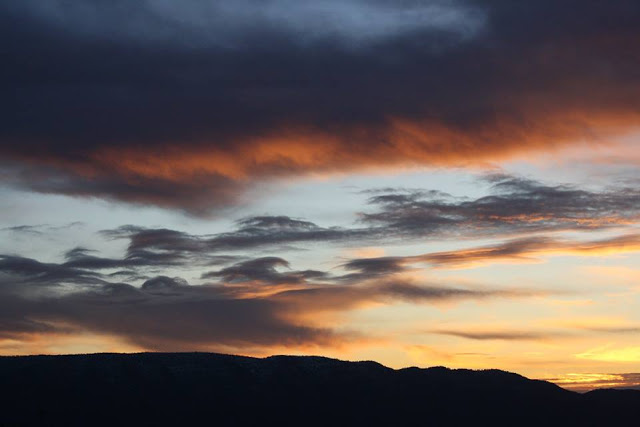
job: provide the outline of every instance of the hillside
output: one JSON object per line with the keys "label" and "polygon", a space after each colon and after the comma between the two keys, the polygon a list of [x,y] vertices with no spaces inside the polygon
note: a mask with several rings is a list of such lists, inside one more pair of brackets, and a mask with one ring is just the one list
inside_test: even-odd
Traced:
{"label": "hillside", "polygon": [[0,419],[0,426],[29,425],[228,425],[276,425],[281,424],[314,425],[421,425],[428,426],[451,425],[628,425],[640,415],[640,391],[603,390],[582,394],[571,392],[547,382],[531,380],[515,374],[497,370],[475,371],[440,368],[394,370],[373,362],[347,362],[319,357],[274,356],[263,359],[207,353],[144,353],[140,354],[107,354],[56,356],[0,357],[0,386],[3,391]]}

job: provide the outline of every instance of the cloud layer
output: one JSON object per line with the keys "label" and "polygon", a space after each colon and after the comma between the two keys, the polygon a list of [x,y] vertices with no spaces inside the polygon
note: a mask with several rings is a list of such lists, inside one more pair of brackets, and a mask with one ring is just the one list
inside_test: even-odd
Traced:
{"label": "cloud layer", "polygon": [[[17,256],[0,256],[0,337],[27,341],[51,334],[71,334],[85,331],[117,337],[143,348],[158,350],[267,348],[272,347],[339,346],[348,339],[352,340],[360,335],[358,331],[336,332],[331,325],[319,325],[308,321],[309,316],[315,313],[336,313],[371,304],[390,304],[398,300],[416,304],[499,298],[524,298],[542,294],[538,291],[511,289],[471,288],[452,284],[417,283],[397,275],[391,270],[373,277],[359,276],[342,277],[319,271],[287,271],[289,263],[282,258],[269,257],[246,260],[202,275],[206,281],[198,285],[190,285],[181,277],[145,276],[158,266],[156,262],[127,264],[129,278],[140,284],[134,285],[116,280],[117,275],[104,270],[122,268],[117,262],[78,262],[81,258],[72,257],[65,263],[45,263]],[[73,250],[73,254],[83,254],[84,250]]]}
{"label": "cloud layer", "polygon": [[555,146],[577,140],[592,140],[637,124],[640,111],[637,44],[640,9],[636,1],[601,2],[534,0],[515,3],[506,1],[333,1],[315,5],[284,0],[227,2],[190,0],[174,7],[165,2],[90,1],[79,3],[10,1],[0,15],[3,60],[2,75],[4,97],[0,103],[0,146],[4,183],[37,191],[108,198],[170,207],[201,214],[246,201],[249,190],[265,179],[368,168],[429,164],[469,164]]}
{"label": "cloud layer", "polygon": [[[574,283],[559,289],[557,283],[531,286],[498,285],[442,270],[486,265],[496,262],[539,262],[553,256],[594,256],[640,252],[640,238],[637,231],[640,209],[640,196],[634,187],[621,186],[590,190],[576,186],[548,184],[516,176],[497,174],[482,177],[487,194],[476,198],[460,197],[428,189],[372,189],[359,193],[367,197],[367,205],[350,226],[334,227],[283,215],[265,215],[241,218],[227,231],[210,234],[194,234],[172,229],[127,225],[101,231],[97,237],[110,240],[111,257],[100,253],[98,240],[94,247],[74,246],[47,261],[10,253],[0,255],[0,338],[5,349],[88,334],[116,340],[137,349],[266,352],[291,348],[303,352],[313,348],[332,349],[386,340],[385,333],[350,322],[348,318],[393,310],[392,305],[434,305],[440,310],[472,303],[508,302],[525,299],[544,305],[552,298],[568,298],[581,290]],[[624,337],[637,331],[637,323],[626,321],[602,324],[595,322],[552,329],[504,328],[495,324],[468,328],[469,318],[421,324],[418,335],[433,340],[464,340],[480,346],[503,342],[545,344],[569,337],[575,342],[597,336]],[[8,235],[46,239],[51,232],[65,232],[73,223],[64,227],[16,225],[0,231]],[[389,249],[401,242],[404,255],[345,258],[344,248],[353,249],[368,245]],[[308,260],[313,267],[298,268],[302,255],[315,246],[339,250],[329,253],[328,258]],[[428,240],[430,248],[440,241],[455,249],[424,251],[406,255],[406,251]],[[579,352],[590,357],[621,358],[619,354]],[[112,255],[114,247],[121,247],[122,255]],[[623,357],[636,357],[635,347],[630,352]]]}
{"label": "cloud layer", "polygon": [[189,256],[205,256],[200,262],[217,262],[210,256],[238,251],[249,251],[261,248],[303,244],[335,243],[357,245],[367,243],[402,241],[430,238],[465,239],[518,237],[493,246],[480,247],[453,253],[434,253],[422,260],[434,264],[454,263],[464,256],[470,261],[474,256],[478,261],[491,258],[525,257],[545,249],[586,254],[622,245],[631,250],[637,245],[637,237],[630,231],[609,241],[573,242],[540,234],[574,231],[587,232],[628,229],[640,220],[640,193],[635,187],[613,187],[600,191],[591,191],[574,186],[545,184],[537,181],[509,175],[491,175],[486,178],[490,184],[488,195],[474,199],[454,197],[448,194],[431,190],[407,190],[391,188],[369,191],[368,210],[358,214],[356,223],[351,227],[326,227],[304,220],[281,215],[248,217],[238,220],[234,230],[213,235],[198,236],[171,229],[154,229],[130,225],[102,232],[109,238],[129,240],[127,262],[148,262],[140,259],[161,256],[179,258]]}

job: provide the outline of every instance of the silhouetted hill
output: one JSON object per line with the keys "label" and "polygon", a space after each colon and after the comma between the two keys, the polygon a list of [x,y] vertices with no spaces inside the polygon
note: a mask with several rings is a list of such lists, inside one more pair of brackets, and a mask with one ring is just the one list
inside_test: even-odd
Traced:
{"label": "silhouetted hill", "polygon": [[495,370],[477,371],[448,369],[440,367],[424,369],[412,368],[394,370],[373,362],[347,362],[319,357],[274,356],[263,359],[206,353],[144,354],[108,354],[53,356],[0,357],[0,387],[2,391],[0,426],[45,425],[73,426],[126,425],[142,426],[149,425],[334,425],[443,426],[458,425],[481,426],[564,425],[636,425],[640,415],[640,391],[600,390],[584,394],[573,393],[547,382],[530,380],[516,374]]}

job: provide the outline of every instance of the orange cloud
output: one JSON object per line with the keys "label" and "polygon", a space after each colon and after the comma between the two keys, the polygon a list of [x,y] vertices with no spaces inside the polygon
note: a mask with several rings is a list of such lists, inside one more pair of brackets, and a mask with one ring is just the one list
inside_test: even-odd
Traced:
{"label": "orange cloud", "polygon": [[[640,114],[629,115],[609,112],[599,115],[558,113],[550,117],[532,118],[527,126],[507,118],[469,128],[460,128],[428,118],[420,119],[388,118],[383,123],[359,124],[328,130],[293,124],[266,130],[261,136],[239,135],[230,143],[218,143],[216,135],[203,135],[200,142],[175,141],[158,144],[133,144],[126,146],[99,145],[84,150],[82,155],[68,158],[44,151],[37,153],[7,153],[8,158],[14,158],[18,169],[9,180],[37,191],[112,198],[137,203],[174,207],[198,214],[246,202],[252,188],[282,179],[362,172],[389,172],[427,166],[486,167],[501,161],[555,150],[572,144],[587,147],[584,142],[605,145],[608,137],[628,132],[631,125],[640,121]],[[534,222],[545,218],[529,217],[528,221]]]}
{"label": "orange cloud", "polygon": [[640,235],[634,234],[627,234],[611,238],[593,241],[579,241],[561,240],[544,237],[526,238],[513,240],[495,245],[454,251],[438,252],[404,258],[402,262],[407,263],[423,262],[439,267],[469,267],[485,265],[492,262],[535,262],[537,257],[556,256],[602,256],[637,252],[640,251]]}
{"label": "orange cloud", "polygon": [[544,378],[543,379],[554,383],[564,388],[575,391],[584,392],[598,388],[627,388],[640,386],[640,374],[634,373],[613,374],[599,373],[568,373],[563,375]]}

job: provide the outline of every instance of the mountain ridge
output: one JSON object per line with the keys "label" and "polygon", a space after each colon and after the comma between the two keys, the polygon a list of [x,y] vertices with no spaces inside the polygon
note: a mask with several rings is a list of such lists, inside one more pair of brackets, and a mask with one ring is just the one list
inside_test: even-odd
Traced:
{"label": "mountain ridge", "polygon": [[440,367],[392,369],[374,361],[345,361],[318,356],[294,356],[282,355],[260,358],[213,353],[97,353],[76,355],[0,356],[0,388],[12,391],[3,399],[0,426],[31,425],[101,425],[125,424],[152,425],[199,424],[206,419],[217,425],[299,424],[312,425],[415,425],[603,425],[622,425],[640,416],[640,390],[602,390],[581,394],[567,390],[546,381],[529,379],[521,375],[496,369],[476,370]]}

